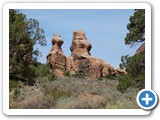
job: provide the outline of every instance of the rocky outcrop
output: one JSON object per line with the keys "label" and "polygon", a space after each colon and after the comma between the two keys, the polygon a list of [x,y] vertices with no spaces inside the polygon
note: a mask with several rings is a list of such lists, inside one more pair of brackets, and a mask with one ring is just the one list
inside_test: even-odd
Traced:
{"label": "rocky outcrop", "polygon": [[61,46],[63,43],[63,42],[60,36],[56,34],[55,33],[52,39],[52,46],[53,44],[51,51],[47,56],[47,63],[50,64],[51,68],[58,69],[65,71],[67,71],[71,74],[69,75],[73,75],[75,74],[81,69],[85,71],[85,75],[89,77],[96,78],[107,75],[114,75],[118,72],[114,69],[114,67],[102,60],[91,56],[91,55],[90,51],[92,47],[87,38],[84,32],[80,30],[77,30],[73,32],[73,36],[72,43],[70,47],[71,52],[71,56],[70,57],[66,57],[63,52],[61,48]]}
{"label": "rocky outcrop", "polygon": [[80,30],[77,30],[73,32],[73,36],[72,43],[70,48],[71,52],[71,56],[67,58],[67,70],[69,71],[73,71],[70,73],[74,73],[79,70],[80,66],[81,67],[85,70],[86,76],[91,77],[97,78],[102,76],[110,74],[114,75],[116,72],[114,68],[104,61],[100,59],[91,56],[91,55],[90,51],[92,47],[87,38],[84,32]]}
{"label": "rocky outcrop", "polygon": [[60,35],[54,34],[52,40],[52,46],[51,50],[47,56],[47,63],[50,65],[51,69],[55,69],[66,70],[66,57],[63,52],[61,48],[61,47],[63,43],[63,42]]}

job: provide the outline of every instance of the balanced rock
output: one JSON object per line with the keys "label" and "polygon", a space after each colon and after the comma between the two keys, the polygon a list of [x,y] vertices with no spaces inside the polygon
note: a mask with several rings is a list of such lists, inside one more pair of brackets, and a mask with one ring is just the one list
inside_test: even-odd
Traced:
{"label": "balanced rock", "polygon": [[50,65],[51,69],[56,69],[65,70],[66,68],[66,57],[63,52],[61,48],[61,47],[63,43],[63,42],[60,35],[56,34],[54,34],[52,40],[52,46],[51,50],[47,56],[47,63]]}

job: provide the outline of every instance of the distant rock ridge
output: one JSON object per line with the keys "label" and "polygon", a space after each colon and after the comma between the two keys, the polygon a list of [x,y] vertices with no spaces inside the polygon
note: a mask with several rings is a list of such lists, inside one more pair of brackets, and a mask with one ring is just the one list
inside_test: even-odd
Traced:
{"label": "distant rock ridge", "polygon": [[[73,37],[72,42],[70,48],[71,52],[71,56],[70,57],[66,57],[63,52],[61,48],[63,42],[60,35],[56,34],[53,35],[52,42],[52,46],[51,50],[47,56],[47,62],[50,66],[52,70],[53,69],[57,71],[57,69],[63,71],[68,71],[70,75],[74,75],[79,71],[80,67],[85,70],[85,74],[87,77],[96,78],[98,78],[107,75],[123,74],[127,74],[126,71],[124,71],[120,69],[115,70],[115,68],[108,63],[102,60],[91,56],[91,55],[90,51],[92,47],[88,40],[87,40],[86,36],[84,32],[80,30],[77,30],[73,32]],[[63,77],[62,76],[62,71],[60,75],[57,76]],[[59,71],[58,73],[60,73]]]}

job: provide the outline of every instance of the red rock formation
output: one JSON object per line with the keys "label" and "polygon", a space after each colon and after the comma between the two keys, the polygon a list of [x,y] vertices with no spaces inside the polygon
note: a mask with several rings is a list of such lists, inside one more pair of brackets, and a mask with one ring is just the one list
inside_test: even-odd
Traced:
{"label": "red rock formation", "polygon": [[97,78],[102,76],[104,75],[113,74],[115,73],[115,69],[107,63],[102,60],[91,56],[90,51],[92,47],[87,38],[84,32],[80,30],[77,30],[73,32],[73,36],[72,43],[70,48],[71,52],[71,56],[67,58],[67,70],[74,74],[78,70],[80,62],[82,66],[85,71],[87,76],[89,77],[93,77]]}
{"label": "red rock formation", "polygon": [[74,30],[72,42],[70,49],[71,51],[71,57],[76,58],[76,59],[81,57],[82,56],[90,56],[91,55],[90,52],[92,46],[91,45],[87,39],[84,32],[79,30],[75,31]]}
{"label": "red rock formation", "polygon": [[107,75],[114,75],[118,72],[114,69],[114,67],[109,65],[109,64],[102,60],[91,56],[90,51],[92,47],[88,40],[87,40],[86,36],[84,32],[80,30],[77,30],[73,32],[73,36],[72,43],[70,48],[71,52],[71,56],[66,58],[66,57],[63,53],[61,46],[63,43],[63,42],[60,36],[55,34],[52,39],[52,46],[53,44],[51,51],[47,56],[47,63],[51,65],[51,68],[61,69],[61,70],[70,72],[70,76],[71,75],[77,74],[75,73],[78,72],[80,68],[85,70],[85,75],[89,77],[93,77],[96,78]]}
{"label": "red rock formation", "polygon": [[65,70],[66,68],[66,57],[63,52],[61,48],[61,47],[63,43],[62,39],[61,39],[60,35],[54,34],[53,38],[52,39],[52,46],[51,50],[47,56],[47,62],[50,66],[52,69],[56,69],[56,68],[61,70]]}

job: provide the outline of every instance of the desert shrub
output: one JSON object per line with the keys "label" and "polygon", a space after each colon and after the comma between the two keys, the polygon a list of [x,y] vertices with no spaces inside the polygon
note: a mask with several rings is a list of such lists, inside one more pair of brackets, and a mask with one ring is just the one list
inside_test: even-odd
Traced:
{"label": "desert shrub", "polygon": [[133,84],[132,79],[133,79],[131,75],[122,75],[124,76],[119,76],[119,85],[117,86],[117,90],[121,91],[123,94],[131,85],[132,87],[132,82]]}
{"label": "desert shrub", "polygon": [[86,62],[78,62],[78,70],[74,76],[74,77],[81,78],[85,78],[87,70],[86,69]]}
{"label": "desert shrub", "polygon": [[117,78],[117,76],[114,76],[110,74],[103,76],[104,79],[109,80],[116,80]]}
{"label": "desert shrub", "polygon": [[60,98],[64,98],[69,97],[73,95],[74,95],[74,91],[73,89],[69,89],[69,84],[68,80],[67,82],[59,78],[60,79],[58,79],[55,81],[49,81],[44,85],[42,90],[46,97],[47,96],[48,96],[55,100],[58,100]]}
{"label": "desert shrub", "polygon": [[19,81],[13,80],[9,80],[9,90],[12,91],[14,89],[19,88],[20,84]]}
{"label": "desert shrub", "polygon": [[48,80],[51,81],[53,81],[57,79],[57,77],[53,71],[51,69],[50,72],[48,76]]}
{"label": "desert shrub", "polygon": [[100,77],[96,79],[99,81],[103,81],[104,80],[103,77]]}
{"label": "desert shrub", "polygon": [[60,99],[57,103],[55,107],[55,108],[66,109],[99,109],[104,108],[104,107],[106,104],[106,102],[104,98],[100,96],[94,98],[94,97],[89,96],[83,97],[80,95],[81,96],[76,97],[78,98],[72,97],[65,99]]}
{"label": "desert shrub", "polygon": [[133,78],[133,82],[132,86],[138,88],[139,88],[139,90],[146,88],[145,87],[145,76],[143,75],[138,75],[138,76]]}
{"label": "desert shrub", "polygon": [[138,94],[134,94],[133,90],[130,91],[130,94],[126,94],[126,93],[123,94],[117,91],[115,90],[117,89],[112,89],[113,86],[110,86],[112,87],[102,89],[101,92],[104,94],[100,94],[90,93],[85,89],[86,92],[84,92],[80,94],[77,96],[73,96],[65,98],[60,98],[56,103],[55,108],[60,109],[135,109],[139,108],[136,102],[136,95]]}
{"label": "desert shrub", "polygon": [[53,92],[49,92],[47,93],[46,91],[46,95],[50,97],[52,97],[52,99],[57,100],[61,98],[65,98],[70,97],[72,96],[72,92],[68,92],[61,90],[54,90]]}
{"label": "desert shrub", "polygon": [[16,100],[20,93],[20,90],[19,90],[21,86],[20,82],[15,80],[9,80],[9,91],[11,94],[10,95],[10,99]]}
{"label": "desert shrub", "polygon": [[70,72],[68,71],[64,71],[64,76],[70,77]]}
{"label": "desert shrub", "polygon": [[[131,89],[126,91],[122,94],[121,92],[116,90],[116,86],[118,85],[118,80],[110,80],[106,82],[104,81],[97,81],[99,80],[77,78],[73,77],[59,78],[53,81],[49,81],[47,77],[42,77],[43,80],[44,78],[44,82],[40,82],[35,84],[35,86],[30,86],[26,85],[20,88],[20,93],[17,98],[13,100],[13,91],[9,93],[12,99],[10,99],[10,108],[29,109],[64,109],[96,109],[111,109],[128,108],[128,109],[133,108],[138,108],[136,102],[135,103],[136,99],[137,92],[138,90]],[[129,105],[125,105],[125,100],[129,104],[131,101],[131,106],[129,107]]]}
{"label": "desert shrub", "polygon": [[107,82],[109,80],[117,80],[118,78],[119,77],[115,76],[108,74],[109,75],[102,76],[96,79],[99,81],[106,81]]}
{"label": "desert shrub", "polygon": [[[43,95],[42,88],[39,86],[24,86],[24,87],[20,89],[20,93],[18,97],[15,101],[11,101],[14,102],[12,103],[12,109],[14,106],[14,108],[21,109],[48,109],[53,107],[55,103],[55,102],[51,97],[47,96],[46,97],[44,93]],[[17,103],[15,104],[14,105],[13,103]]]}
{"label": "desert shrub", "polygon": [[43,83],[47,81],[53,81],[57,79],[57,77],[54,73],[54,68],[53,70],[49,68],[51,67],[48,67],[48,64],[44,64],[40,63],[35,67],[33,68],[35,68],[36,78],[36,82],[41,83]]}
{"label": "desert shrub", "polygon": [[9,80],[9,108],[15,108],[16,106],[17,105],[13,102],[19,97],[20,93],[20,87],[21,85],[19,81],[15,80]]}
{"label": "desert shrub", "polygon": [[50,73],[49,68],[47,64],[41,64],[37,65],[36,69],[35,73],[36,71],[36,76],[39,77],[45,77],[46,76]]}

